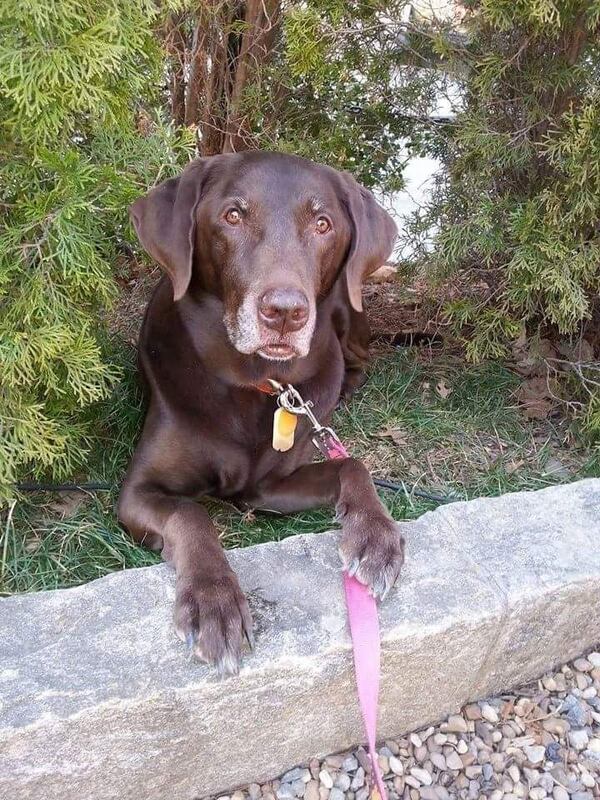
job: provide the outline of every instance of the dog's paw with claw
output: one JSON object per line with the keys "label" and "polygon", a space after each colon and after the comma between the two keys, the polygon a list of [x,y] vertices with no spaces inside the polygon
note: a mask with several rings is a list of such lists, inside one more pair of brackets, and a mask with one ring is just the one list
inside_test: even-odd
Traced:
{"label": "dog's paw with claw", "polygon": [[350,575],[369,587],[371,594],[377,598],[384,599],[397,580],[404,561],[404,540],[396,523],[383,510],[374,512],[357,512],[345,514],[342,523],[342,534],[339,550],[343,565]]}
{"label": "dog's paw with claw", "polygon": [[189,649],[195,657],[215,667],[220,677],[239,673],[245,641],[253,649],[252,619],[246,599],[234,574],[230,573],[218,577],[202,578],[178,578],[174,618],[177,636],[187,643]]}

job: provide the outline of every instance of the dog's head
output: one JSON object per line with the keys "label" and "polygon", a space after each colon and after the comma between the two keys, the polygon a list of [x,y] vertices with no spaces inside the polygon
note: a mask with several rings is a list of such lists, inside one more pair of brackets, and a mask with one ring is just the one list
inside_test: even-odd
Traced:
{"label": "dog's head", "polygon": [[349,299],[354,309],[362,310],[361,284],[390,254],[396,234],[395,223],[370,194],[348,174],[296,157],[274,153],[246,152],[196,160],[177,178],[167,180],[133,203],[130,213],[139,238],[146,251],[161,264],[172,280],[175,302],[181,299],[191,286],[215,295],[223,301],[224,321],[231,344],[243,354],[257,354],[267,359],[286,360],[308,353],[315,324],[317,303],[328,293],[342,270],[345,274]]}

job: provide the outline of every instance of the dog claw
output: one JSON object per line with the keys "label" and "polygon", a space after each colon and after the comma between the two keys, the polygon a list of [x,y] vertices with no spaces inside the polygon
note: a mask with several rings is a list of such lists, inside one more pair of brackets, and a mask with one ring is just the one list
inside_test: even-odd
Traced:
{"label": "dog claw", "polygon": [[216,668],[218,676],[221,679],[231,676],[238,675],[240,670],[240,663],[239,658],[235,656],[229,649],[218,661],[216,664]]}
{"label": "dog claw", "polygon": [[356,574],[360,566],[360,559],[356,557],[351,561],[348,567],[347,572],[350,577],[354,577]]}
{"label": "dog claw", "polygon": [[196,634],[191,631],[186,634],[185,640],[188,650],[192,650],[195,644],[196,638]]}
{"label": "dog claw", "polygon": [[252,630],[247,630],[249,629],[244,628],[244,632],[245,638],[250,649],[252,652],[254,649],[255,643],[253,634]]}

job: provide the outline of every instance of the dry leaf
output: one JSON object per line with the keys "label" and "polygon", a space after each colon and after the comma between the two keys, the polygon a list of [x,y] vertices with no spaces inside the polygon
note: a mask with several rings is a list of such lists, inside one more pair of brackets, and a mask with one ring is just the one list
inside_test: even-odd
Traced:
{"label": "dry leaf", "polygon": [[393,281],[397,275],[397,268],[390,265],[383,265],[372,273],[368,278],[368,282],[377,284],[389,282]]}
{"label": "dry leaf", "polygon": [[48,507],[65,519],[69,518],[75,515],[85,501],[87,497],[85,492],[73,490],[75,491],[64,492],[55,500],[49,503]]}
{"label": "dry leaf", "polygon": [[447,386],[444,380],[440,380],[436,386],[436,390],[438,394],[441,398],[445,400],[452,392],[452,388]]}
{"label": "dry leaf", "polygon": [[388,426],[376,435],[381,438],[391,438],[394,443],[399,446],[403,446],[407,444],[407,434],[399,428],[397,428],[390,426]]}
{"label": "dry leaf", "polygon": [[554,402],[552,398],[551,384],[546,377],[536,376],[528,379],[522,383],[516,393],[518,401],[526,417],[530,419],[546,419],[554,406]]}

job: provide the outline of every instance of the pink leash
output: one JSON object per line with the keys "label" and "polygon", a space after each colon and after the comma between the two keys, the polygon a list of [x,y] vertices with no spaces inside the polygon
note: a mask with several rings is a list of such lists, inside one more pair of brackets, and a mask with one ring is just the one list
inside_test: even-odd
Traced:
{"label": "pink leash", "polygon": [[[375,799],[378,790],[380,800],[388,800],[375,748],[380,668],[380,633],[376,601],[366,586],[344,572],[344,585],[353,650],[358,698],[366,734],[373,775],[377,789],[372,789],[371,797]],[[311,411],[312,403],[304,401],[298,391],[289,383],[287,388],[270,378],[264,383],[255,388],[278,395],[278,405],[291,413],[306,415],[313,426],[314,435],[312,441],[319,451],[328,459],[348,458],[349,454],[332,429],[321,425]]]}
{"label": "pink leash", "polygon": [[[343,579],[353,650],[357,691],[375,783],[381,800],[387,800],[387,793],[383,780],[375,747],[379,689],[380,663],[380,633],[376,600],[369,592],[367,587],[344,571]],[[346,458],[350,455],[335,435],[329,437],[329,430],[326,435],[321,437],[323,447],[318,448],[330,459]]]}

